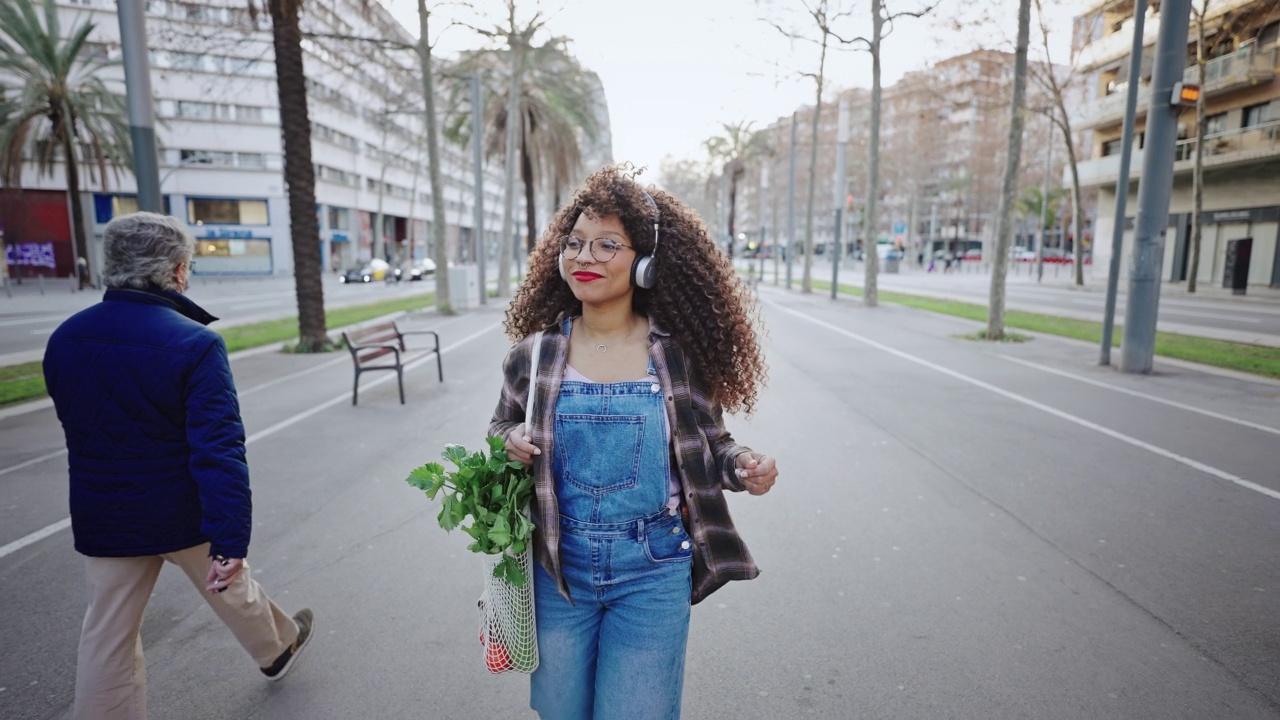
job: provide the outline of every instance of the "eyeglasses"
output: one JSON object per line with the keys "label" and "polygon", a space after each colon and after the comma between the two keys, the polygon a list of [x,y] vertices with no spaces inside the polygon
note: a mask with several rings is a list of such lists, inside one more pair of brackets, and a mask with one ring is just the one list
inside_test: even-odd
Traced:
{"label": "eyeglasses", "polygon": [[584,246],[588,247],[590,255],[597,262],[606,263],[612,260],[620,249],[633,247],[613,239],[607,238],[597,238],[589,241],[573,236],[565,236],[560,239],[561,254],[567,260],[574,260],[578,258]]}

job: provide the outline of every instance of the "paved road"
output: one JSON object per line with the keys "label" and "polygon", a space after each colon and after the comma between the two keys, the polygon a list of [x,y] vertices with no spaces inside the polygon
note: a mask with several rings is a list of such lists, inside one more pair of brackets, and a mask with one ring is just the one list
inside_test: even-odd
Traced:
{"label": "paved road", "polygon": [[[0,366],[39,359],[50,334],[66,317],[99,301],[102,292],[94,290],[72,293],[64,282],[48,283],[41,295],[40,287],[27,280],[22,286],[12,286],[13,296],[0,295]],[[248,323],[296,315],[296,298],[293,279],[289,277],[220,279],[196,276],[187,295],[222,320],[224,325]],[[336,276],[325,275],[324,280],[325,304],[329,309],[433,291],[434,281],[348,285],[337,282]]]}
{"label": "paved road", "polygon": [[[1161,286],[1157,326],[1162,331],[1280,348],[1280,291],[1256,289],[1254,295],[1241,298],[1227,296],[1215,288],[1207,288],[1197,295],[1187,295],[1181,286]],[[1063,266],[1046,266],[1046,274],[1040,282],[1035,281],[1028,267],[1018,266],[1011,269],[1007,284],[1007,308],[1101,322],[1105,305],[1105,278],[1088,276],[1084,288],[1072,284],[1069,268]],[[877,278],[880,289],[973,302],[985,306],[989,299],[990,275],[979,266],[972,266],[946,275],[941,272],[927,273],[904,265],[900,274],[881,273]],[[852,267],[841,265],[841,282],[862,286],[864,279],[865,267],[859,263]],[[1116,323],[1122,325],[1125,319],[1127,280],[1118,285]],[[813,272],[815,278],[830,281],[831,265],[817,260]],[[773,282],[772,261],[765,261],[766,282]],[[793,282],[799,283],[800,266],[793,266]]]}
{"label": "paved road", "polygon": [[[753,418],[729,418],[739,440],[779,457],[782,481],[769,497],[732,496],[732,512],[763,571],[759,580],[731,584],[694,609],[684,716],[701,719],[862,718],[1280,718],[1280,572],[1274,549],[1280,546],[1280,384],[1223,378],[1160,363],[1152,377],[1123,376],[1095,366],[1093,347],[1053,338],[997,347],[957,340],[975,324],[892,306],[874,310],[763,289],[772,383]],[[408,372],[404,407],[387,381],[349,402],[346,357],[246,354],[232,361],[246,417],[255,494],[254,573],[286,608],[311,605],[318,615],[318,642],[295,673],[279,686],[266,683],[178,572],[163,573],[144,624],[151,715],[160,718],[529,718],[526,680],[488,676],[482,668],[473,614],[481,572],[462,535],[437,528],[434,505],[402,482],[409,468],[433,459],[446,441],[478,446],[500,384],[501,306],[454,318],[418,317],[443,332],[445,383],[427,365]],[[0,718],[66,718],[73,685],[75,645],[83,604],[81,563],[64,529],[15,551],[0,550]],[[54,415],[41,410],[0,419],[0,544],[13,542],[65,518],[65,459]]]}

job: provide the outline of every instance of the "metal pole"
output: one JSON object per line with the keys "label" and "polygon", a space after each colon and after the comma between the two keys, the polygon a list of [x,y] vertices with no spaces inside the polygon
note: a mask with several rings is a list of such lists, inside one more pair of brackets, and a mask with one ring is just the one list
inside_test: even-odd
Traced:
{"label": "metal pole", "polygon": [[837,160],[834,187],[835,211],[834,238],[832,253],[832,278],[831,297],[836,300],[838,292],[838,282],[839,262],[842,251],[842,243],[841,234],[846,191],[845,183],[846,175],[846,148],[849,132],[849,106],[848,99],[840,100],[838,115]]}
{"label": "metal pole", "polygon": [[1111,353],[1124,229],[1124,221],[1129,188],[1131,154],[1137,102],[1137,90],[1141,75],[1141,64],[1146,6],[1146,0],[1135,0],[1133,36],[1126,92],[1126,106],[1123,125],[1119,173],[1117,178],[1114,221],[1104,313],[1099,365],[1110,366]]}
{"label": "metal pole", "polygon": [[164,212],[160,188],[152,93],[147,51],[143,0],[119,0],[117,4],[121,38],[121,47],[125,76],[127,104],[133,153],[134,172],[137,185],[137,202],[140,210],[160,213]]}
{"label": "metal pole", "polygon": [[1036,258],[1036,282],[1040,283],[1043,276],[1044,241],[1047,230],[1047,213],[1049,202],[1049,184],[1052,171],[1053,139],[1053,129],[1051,121],[1049,127],[1049,137],[1047,142],[1046,161],[1046,168],[1042,188],[1040,223],[1040,229],[1038,236]]}
{"label": "metal pole", "polygon": [[472,141],[474,192],[474,232],[477,251],[479,298],[481,304],[487,304],[487,288],[485,275],[487,248],[485,240],[483,167],[482,146],[483,127],[482,122],[482,100],[480,76],[474,73],[470,79],[470,85],[472,112]]}
{"label": "metal pole", "polygon": [[795,180],[797,153],[797,113],[793,112],[791,123],[789,160],[788,191],[788,236],[786,266],[786,288],[791,290],[793,260],[795,248]]}
{"label": "metal pole", "polygon": [[929,237],[928,241],[924,246],[921,258],[921,264],[922,268],[927,268],[932,261],[933,247],[936,238],[937,208],[936,202],[931,202],[930,213]]}
{"label": "metal pole", "polygon": [[1191,0],[1163,0],[1161,7],[1161,17],[1147,119],[1142,171],[1139,183],[1134,245],[1131,265],[1120,369],[1129,373],[1148,373],[1152,369],[1160,288],[1159,282],[1172,186],[1178,108],[1171,103],[1172,86],[1181,80],[1185,69]]}

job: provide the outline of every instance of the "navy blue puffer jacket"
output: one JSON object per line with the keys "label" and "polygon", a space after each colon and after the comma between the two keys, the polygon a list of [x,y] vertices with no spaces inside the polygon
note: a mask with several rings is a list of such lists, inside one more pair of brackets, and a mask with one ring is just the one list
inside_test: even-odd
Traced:
{"label": "navy blue puffer jacket", "polygon": [[102,302],[69,318],[52,334],[44,356],[44,378],[65,432],[69,456],[71,518],[76,551],[89,556],[117,557],[161,554],[211,542],[210,554],[246,558],[251,533],[251,500],[244,433],[224,341],[205,326],[216,319],[181,294],[156,288],[148,290],[108,289]]}

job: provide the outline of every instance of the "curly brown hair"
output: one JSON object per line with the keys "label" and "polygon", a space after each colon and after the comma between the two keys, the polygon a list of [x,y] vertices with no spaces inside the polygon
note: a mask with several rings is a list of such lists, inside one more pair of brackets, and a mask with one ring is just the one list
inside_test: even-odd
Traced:
{"label": "curly brown hair", "polygon": [[[659,252],[654,258],[657,272],[655,286],[648,290],[637,287],[633,299],[633,311],[652,318],[675,339],[722,406],[729,412],[753,412],[759,390],[767,381],[767,368],[756,330],[759,323],[759,310],[723,253],[716,247],[699,215],[670,194],[651,187],[647,192],[659,208]],[[559,210],[529,256],[529,273],[506,312],[506,334],[516,341],[554,324],[558,317],[581,314],[581,304],[559,274],[560,237],[567,236],[583,211],[599,217],[618,216],[632,245],[639,254],[653,254],[652,209],[641,186],[620,167],[605,167],[588,177],[567,204]]]}

